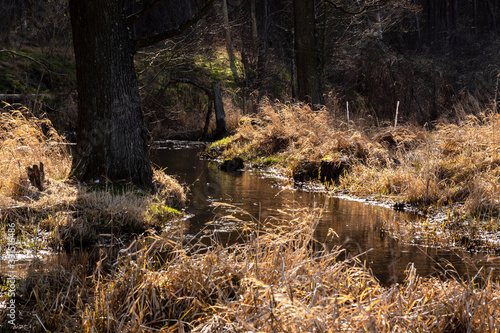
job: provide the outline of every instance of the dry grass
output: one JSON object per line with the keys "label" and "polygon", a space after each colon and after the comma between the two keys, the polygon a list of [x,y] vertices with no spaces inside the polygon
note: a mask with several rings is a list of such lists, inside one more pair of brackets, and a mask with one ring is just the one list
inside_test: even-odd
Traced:
{"label": "dry grass", "polygon": [[258,165],[273,165],[298,182],[321,179],[329,185],[333,193],[341,193],[359,196],[370,196],[380,200],[409,204],[425,212],[449,211],[447,220],[440,223],[436,228],[452,229],[447,244],[456,243],[459,238],[477,233],[469,227],[473,225],[481,232],[493,233],[499,230],[500,202],[500,114],[484,114],[480,117],[471,116],[456,124],[442,124],[431,130],[409,125],[377,128],[356,126],[356,121],[348,125],[335,119],[340,113],[337,105],[332,104],[332,109],[313,111],[307,106],[296,104],[285,104],[264,102],[260,107],[260,113],[253,117],[243,118],[236,134],[228,140],[214,143],[208,150],[208,155],[226,157],[240,156]]}
{"label": "dry grass", "polygon": [[338,126],[327,110],[313,111],[307,106],[296,104],[274,104],[264,101],[260,107],[258,116],[242,118],[237,132],[233,137],[229,146],[222,153],[222,157],[227,157],[238,155],[248,159],[258,159],[262,157],[274,156],[278,155],[282,157],[282,165],[288,168],[289,172],[294,173],[301,171],[306,164],[326,158],[335,161],[339,161],[353,157],[360,158],[387,158],[379,146],[373,144],[367,136],[353,128],[347,128],[347,126]]}
{"label": "dry grass", "polygon": [[[33,279],[22,280],[20,288],[26,292],[20,297],[32,331],[42,331],[41,323],[53,332],[72,331],[76,329],[81,332],[218,332],[338,332],[345,331],[390,332],[496,332],[500,324],[500,284],[490,276],[478,276],[470,280],[459,280],[419,277],[412,266],[408,267],[406,280],[403,284],[383,288],[357,258],[340,261],[341,251],[337,249],[327,252],[314,245],[313,233],[320,214],[319,210],[294,210],[279,224],[257,223],[246,231],[250,239],[247,243],[224,247],[213,240],[210,245],[197,244],[183,244],[177,233],[167,237],[145,237],[120,252],[120,257],[110,271],[105,269],[105,261],[101,261],[93,275],[86,280],[81,271],[67,272],[63,266],[36,278],[47,283],[33,283]],[[27,315],[34,310],[41,321]],[[50,295],[44,298],[36,295]]]}
{"label": "dry grass", "polygon": [[[451,203],[463,203],[463,213],[475,216],[498,216],[500,205],[499,199],[500,193],[496,185],[500,175],[500,132],[495,130],[494,123],[500,123],[500,116],[483,116],[481,120],[473,116],[457,125],[441,125],[437,129],[422,136],[421,143],[409,149],[400,144],[397,146],[394,154],[396,161],[387,168],[380,168],[372,164],[358,164],[351,174],[343,178],[342,186],[356,193],[365,194],[398,194],[401,199],[413,204],[430,204],[445,205]],[[402,144],[406,143],[408,139],[403,139]],[[371,184],[378,184],[374,189]]]}
{"label": "dry grass", "polygon": [[[68,178],[71,165],[71,158],[64,139],[57,134],[49,121],[32,117],[26,108],[17,109],[7,104],[0,115],[1,126],[0,131],[0,217],[3,222],[16,222],[17,239],[32,238],[36,235],[45,232],[43,241],[28,245],[18,244],[22,248],[27,247],[64,249],[92,245],[97,242],[100,234],[127,234],[140,233],[151,227],[162,227],[180,214],[176,209],[182,208],[187,200],[184,188],[175,180],[159,170],[154,170],[154,194],[148,194],[130,186],[115,186],[111,184],[104,184],[98,188],[90,188]],[[32,185],[28,179],[26,168],[40,162],[44,163],[45,175],[44,188],[41,190]],[[0,245],[2,253],[7,239],[3,236]]]}
{"label": "dry grass", "polygon": [[52,179],[61,179],[66,178],[69,172],[71,163],[69,153],[64,145],[65,141],[53,128],[49,120],[41,120],[31,117],[29,110],[22,108],[16,109],[7,103],[0,114],[0,184],[0,195],[15,198],[21,198],[29,196],[29,188],[27,184],[26,167],[42,162],[44,164],[46,176]]}

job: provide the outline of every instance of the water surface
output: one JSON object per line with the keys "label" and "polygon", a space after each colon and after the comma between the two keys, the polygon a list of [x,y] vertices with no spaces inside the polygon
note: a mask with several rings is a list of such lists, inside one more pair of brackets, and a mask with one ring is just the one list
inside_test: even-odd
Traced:
{"label": "water surface", "polygon": [[[191,235],[200,235],[200,231],[213,231],[222,243],[232,243],[239,234],[238,223],[228,222],[220,218],[227,214],[234,214],[233,209],[224,206],[215,208],[213,202],[220,202],[241,208],[261,222],[272,216],[280,217],[279,209],[306,207],[323,207],[323,213],[315,233],[316,239],[324,242],[328,248],[339,244],[352,256],[364,253],[361,258],[383,284],[403,282],[407,266],[412,262],[421,276],[441,274],[449,263],[457,270],[459,276],[473,276],[477,270],[464,262],[463,257],[468,261],[473,260],[477,265],[484,264],[485,255],[473,256],[435,248],[403,244],[390,237],[384,230],[391,228],[399,228],[407,222],[415,221],[421,217],[405,212],[396,211],[386,207],[375,205],[369,202],[328,196],[324,192],[306,191],[288,186],[287,181],[256,170],[246,170],[242,172],[231,173],[220,171],[217,167],[217,163],[200,158],[199,154],[203,149],[202,145],[191,143],[168,142],[163,144],[157,149],[153,160],[162,167],[166,167],[166,172],[190,187],[190,204],[187,210],[190,217],[187,222],[187,233]],[[330,230],[334,230],[338,237],[332,237]]]}

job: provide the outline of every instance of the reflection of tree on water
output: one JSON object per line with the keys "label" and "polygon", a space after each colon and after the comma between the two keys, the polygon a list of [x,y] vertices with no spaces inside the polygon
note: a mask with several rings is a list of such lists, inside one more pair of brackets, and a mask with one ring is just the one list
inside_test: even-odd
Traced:
{"label": "reflection of tree on water", "polygon": [[390,237],[389,236],[388,247],[388,274],[387,283],[391,284],[399,282],[398,277],[396,273],[396,263],[400,256],[399,254],[400,252],[395,249],[397,246],[397,242],[394,238]]}
{"label": "reflection of tree on water", "polygon": [[349,259],[360,255],[365,252],[364,251],[359,242],[349,237],[348,236],[340,247],[346,251],[346,259]]}

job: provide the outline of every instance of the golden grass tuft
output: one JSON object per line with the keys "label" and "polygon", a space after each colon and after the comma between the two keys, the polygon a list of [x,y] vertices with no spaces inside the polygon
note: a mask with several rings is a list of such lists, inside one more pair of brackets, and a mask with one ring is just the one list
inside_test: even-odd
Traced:
{"label": "golden grass tuft", "polygon": [[[81,332],[164,332],[181,331],[204,332],[315,332],[365,331],[372,332],[436,332],[451,331],[495,332],[500,323],[500,285],[491,275],[481,274],[472,279],[461,280],[419,277],[413,266],[408,266],[406,282],[388,287],[382,286],[361,263],[358,257],[342,260],[342,251],[337,248],[327,251],[314,241],[314,230],[321,212],[313,209],[297,209],[288,211],[288,217],[279,224],[256,223],[253,228],[247,230],[249,242],[222,247],[214,238],[209,245],[198,243],[185,243],[175,234],[165,237],[152,236],[140,239],[121,252],[117,262],[107,272],[104,259],[89,279],[80,279],[81,273],[49,273],[39,279],[49,279],[48,283],[31,286],[29,309],[35,309],[42,322],[53,331],[73,330],[77,328]],[[79,290],[72,299],[66,298],[71,288]],[[32,318],[32,328],[40,328],[41,324]],[[51,279],[66,281],[60,284],[50,283]],[[43,293],[52,296],[48,298],[35,297]],[[25,282],[20,283],[22,291]]]}
{"label": "golden grass tuft", "polygon": [[6,104],[0,112],[0,195],[8,197],[21,198],[29,195],[29,184],[26,173],[26,167],[43,162],[46,176],[52,179],[62,179],[68,176],[71,163],[69,153],[65,146],[66,140],[56,132],[48,119],[35,119],[26,108],[22,107],[15,109],[12,105]]}
{"label": "golden grass tuft", "polygon": [[480,119],[472,116],[458,125],[442,125],[425,135],[417,135],[421,137],[410,149],[406,146],[407,140],[397,146],[393,154],[395,161],[386,167],[380,167],[371,163],[358,163],[351,173],[342,178],[340,186],[355,194],[375,194],[394,195],[411,204],[440,206],[457,203],[462,205],[461,212],[474,217],[500,217],[500,189],[497,185],[500,173],[500,135],[494,125],[500,123],[500,115],[484,116]]}
{"label": "golden grass tuft", "polygon": [[167,205],[171,207],[180,208],[184,207],[187,201],[186,192],[183,186],[181,186],[172,176],[167,175],[163,170],[155,169],[153,171],[153,181],[154,191],[158,198],[162,201]]}
{"label": "golden grass tuft", "polygon": [[[149,228],[161,228],[166,224],[178,219],[180,213],[177,209],[183,208],[186,202],[186,191],[176,180],[159,170],[154,170],[154,193],[145,193],[132,186],[124,185],[103,184],[96,188],[90,188],[68,178],[71,165],[71,158],[65,140],[57,133],[48,120],[34,118],[23,106],[16,109],[10,105],[6,105],[0,115],[0,218],[6,222],[15,222],[18,238],[33,238],[39,232],[46,231],[44,239],[36,244],[36,248],[71,249],[77,247],[84,247],[96,244],[101,234],[131,235],[143,232]],[[41,190],[30,184],[25,167],[40,163],[44,163],[45,175],[44,188]],[[5,236],[0,243],[0,252],[5,246]],[[5,232],[3,227],[0,233]]]}
{"label": "golden grass tuft", "polygon": [[370,141],[366,135],[354,128],[348,128],[344,126],[337,127],[338,122],[326,110],[314,111],[308,106],[296,103],[282,104],[278,103],[273,104],[265,100],[261,103],[260,111],[256,116],[242,118],[238,130],[222,153],[222,157],[228,157],[237,155],[258,162],[260,157],[279,156],[280,165],[288,170],[289,174],[293,175],[306,169],[311,169],[310,162],[318,162],[325,159],[331,162],[348,162],[352,158],[385,160],[389,157],[382,149],[380,144]]}

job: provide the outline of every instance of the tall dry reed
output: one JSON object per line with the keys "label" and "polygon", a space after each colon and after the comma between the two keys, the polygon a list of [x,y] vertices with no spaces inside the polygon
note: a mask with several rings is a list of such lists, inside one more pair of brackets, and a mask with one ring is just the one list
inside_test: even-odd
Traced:
{"label": "tall dry reed", "polygon": [[[81,332],[227,332],[337,332],[350,331],[383,332],[495,332],[500,324],[500,285],[492,276],[480,274],[474,278],[461,280],[419,277],[413,265],[408,267],[405,283],[383,287],[363,265],[358,257],[342,260],[342,252],[338,247],[327,251],[314,241],[314,230],[321,211],[294,209],[279,224],[253,219],[253,226],[246,230],[248,242],[224,247],[213,238],[211,242],[183,242],[179,234],[143,238],[121,251],[119,260],[106,271],[104,259],[90,278],[82,281],[77,273],[51,274],[52,278],[62,279],[67,282],[58,285],[32,286],[31,295],[50,290],[51,298],[32,298],[31,309],[44,309],[40,321],[54,332],[77,329]],[[73,299],[66,299],[70,289],[67,284],[78,290]],[[33,327],[41,328],[41,324],[32,319]]]}

